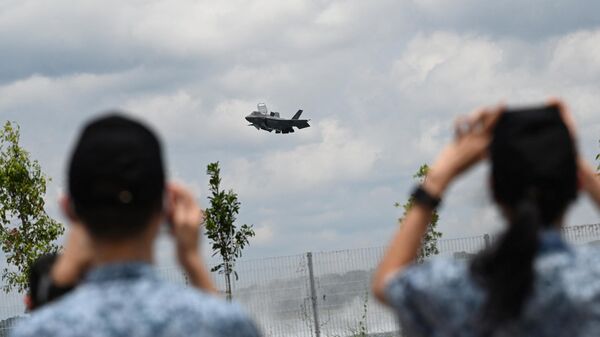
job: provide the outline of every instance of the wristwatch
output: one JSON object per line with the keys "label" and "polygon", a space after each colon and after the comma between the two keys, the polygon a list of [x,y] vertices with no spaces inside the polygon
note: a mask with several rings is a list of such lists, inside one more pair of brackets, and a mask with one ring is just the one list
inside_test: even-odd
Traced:
{"label": "wristwatch", "polygon": [[415,203],[433,210],[437,209],[441,202],[441,198],[433,196],[429,192],[424,189],[422,185],[417,185],[413,191],[411,197],[414,203]]}

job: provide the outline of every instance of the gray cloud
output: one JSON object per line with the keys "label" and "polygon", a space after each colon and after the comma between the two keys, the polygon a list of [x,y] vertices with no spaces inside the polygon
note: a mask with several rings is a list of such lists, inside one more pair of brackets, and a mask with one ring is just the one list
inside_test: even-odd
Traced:
{"label": "gray cloud", "polygon": [[[189,182],[205,201],[207,163],[219,160],[223,166],[224,184],[238,191],[243,204],[239,221],[257,225],[259,236],[247,251],[247,256],[285,255],[304,251],[384,245],[402,211],[393,208],[394,201],[403,201],[413,183],[411,176],[421,163],[430,162],[450,136],[451,120],[457,115],[506,97],[510,102],[537,102],[552,94],[560,94],[569,100],[581,125],[581,149],[589,159],[597,151],[600,120],[597,77],[600,70],[600,29],[593,14],[599,11],[595,2],[529,2],[433,1],[257,1],[222,2],[115,1],[77,4],[61,0],[48,5],[32,1],[9,2],[0,6],[0,44],[4,53],[0,71],[0,116],[21,123],[24,144],[54,179],[48,192],[51,213],[58,215],[53,200],[64,183],[64,161],[81,124],[101,111],[120,107],[153,126],[164,138],[171,176]],[[498,228],[500,220],[486,199],[485,170],[481,169],[457,183],[446,200],[439,228],[449,237],[473,235]],[[260,101],[287,116],[302,107],[313,127],[288,136],[258,132],[242,119]],[[574,212],[568,223],[591,222],[598,213],[585,204]]]}
{"label": "gray cloud", "polygon": [[594,13],[600,10],[600,5],[593,1],[580,1],[576,3],[564,0],[549,2],[541,0],[524,2],[516,0],[502,1],[488,1],[464,0],[449,2],[441,0],[425,0],[412,2],[420,15],[421,23],[428,28],[448,30],[454,30],[462,32],[478,32],[499,37],[508,36],[533,41],[564,34],[565,32],[583,29],[600,24],[600,20]]}

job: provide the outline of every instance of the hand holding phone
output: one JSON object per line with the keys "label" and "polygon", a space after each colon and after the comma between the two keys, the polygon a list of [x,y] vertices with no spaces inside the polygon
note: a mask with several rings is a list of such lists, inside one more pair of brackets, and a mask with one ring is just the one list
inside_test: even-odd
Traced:
{"label": "hand holding phone", "polygon": [[205,216],[203,211],[195,200],[191,192],[183,186],[175,183],[170,183],[167,187],[167,220],[170,225],[170,230],[176,242],[178,260],[188,276],[192,285],[207,292],[218,293],[215,287],[200,255],[199,246],[201,231],[201,226],[204,222]]}
{"label": "hand holding phone", "polygon": [[167,186],[168,200],[167,205],[167,220],[170,225],[172,234],[175,238],[179,257],[184,260],[192,257],[198,255],[200,228],[204,220],[204,213],[201,209],[189,190],[181,185],[172,183]]}
{"label": "hand holding phone", "polygon": [[503,110],[503,106],[499,105],[500,106],[480,108],[470,115],[466,117],[458,119],[455,125],[455,139],[443,149],[431,167],[423,185],[427,192],[436,197],[441,197],[449,184],[458,176],[486,157],[487,153],[487,149],[491,139],[492,131]]}

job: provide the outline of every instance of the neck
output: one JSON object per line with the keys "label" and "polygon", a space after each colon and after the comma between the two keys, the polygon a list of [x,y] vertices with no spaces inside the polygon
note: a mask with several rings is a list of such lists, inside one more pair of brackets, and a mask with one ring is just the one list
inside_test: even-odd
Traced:
{"label": "neck", "polygon": [[152,263],[153,261],[153,251],[152,243],[145,240],[140,240],[140,238],[130,240],[108,241],[106,240],[93,242],[92,244],[94,251],[93,265],[97,266],[114,263],[134,261]]}

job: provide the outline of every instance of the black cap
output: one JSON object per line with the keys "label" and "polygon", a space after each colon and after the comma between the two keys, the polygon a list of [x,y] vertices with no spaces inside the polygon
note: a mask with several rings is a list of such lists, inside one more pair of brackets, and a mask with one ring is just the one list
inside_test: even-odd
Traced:
{"label": "black cap", "polygon": [[[139,122],[123,116],[116,111],[105,116],[92,121],[85,127],[73,152],[68,175],[69,191],[77,213],[84,213],[92,211],[95,217],[100,213],[118,213],[122,211],[147,209],[161,202],[165,183],[165,176],[159,140],[151,130]],[[88,221],[95,219],[84,219]]]}

